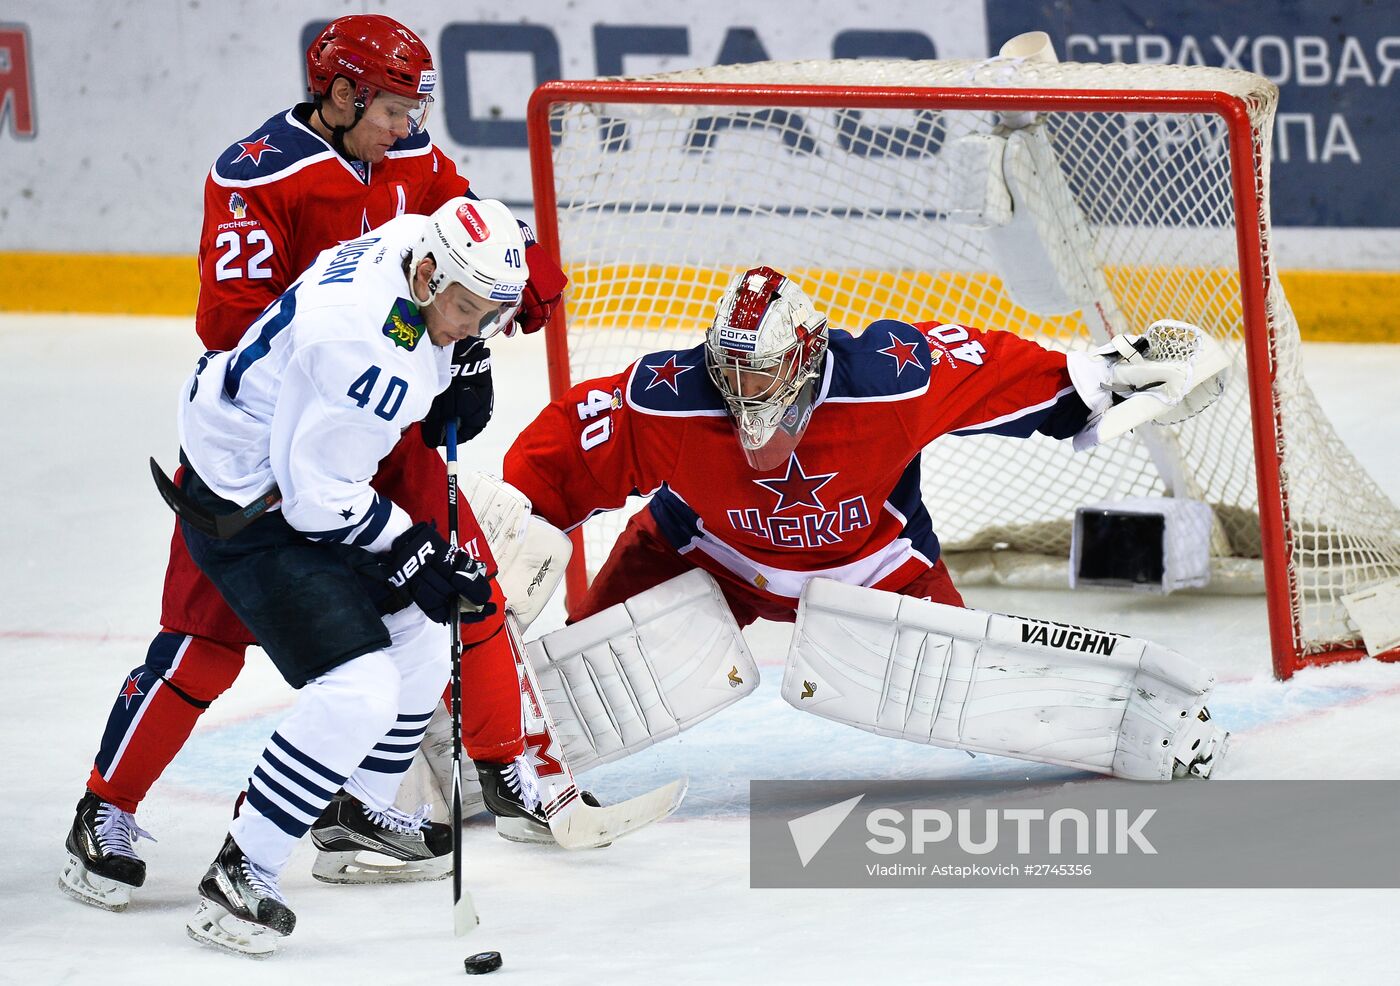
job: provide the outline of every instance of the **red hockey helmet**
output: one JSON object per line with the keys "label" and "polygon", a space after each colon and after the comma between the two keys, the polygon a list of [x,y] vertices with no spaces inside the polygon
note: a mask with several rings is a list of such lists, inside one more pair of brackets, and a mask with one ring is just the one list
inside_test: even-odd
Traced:
{"label": "red hockey helmet", "polygon": [[421,128],[438,79],[429,49],[417,35],[390,17],[376,14],[358,14],[341,17],[329,23],[307,50],[307,84],[312,97],[325,97],[337,76],[344,76],[355,85],[357,105],[366,106],[378,90],[420,102],[422,115],[414,121]]}

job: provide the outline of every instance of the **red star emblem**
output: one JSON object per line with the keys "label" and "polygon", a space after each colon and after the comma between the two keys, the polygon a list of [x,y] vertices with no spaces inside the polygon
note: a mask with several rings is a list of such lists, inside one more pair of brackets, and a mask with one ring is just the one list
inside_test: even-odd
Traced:
{"label": "red star emblem", "polygon": [[924,367],[917,357],[917,346],[913,343],[907,343],[899,339],[892,331],[890,335],[891,344],[888,348],[877,351],[880,353],[891,356],[897,363],[896,373],[897,377],[906,365],[911,364],[921,369]]}
{"label": "red star emblem", "polygon": [[817,495],[818,491],[839,473],[812,475],[805,474],[794,452],[790,457],[785,476],[781,479],[755,480],[753,482],[778,495],[779,501],[773,512],[777,513],[792,507],[804,505],[820,510],[826,509]]}
{"label": "red star emblem", "polygon": [[269,144],[267,136],[262,136],[253,141],[239,142],[238,146],[242,149],[241,154],[233,160],[234,165],[245,158],[253,160],[255,166],[260,164],[261,156],[266,153],[281,153],[278,149]]}
{"label": "red star emblem", "polygon": [[119,694],[119,698],[125,700],[125,707],[129,709],[132,700],[145,694],[139,687],[139,682],[142,672],[138,671],[130,676],[126,684]]}
{"label": "red star emblem", "polygon": [[666,384],[678,397],[678,388],[675,380],[683,373],[694,368],[690,365],[676,365],[676,355],[672,354],[665,363],[654,366],[649,365],[644,367],[652,372],[653,378],[644,389],[649,390],[659,384]]}

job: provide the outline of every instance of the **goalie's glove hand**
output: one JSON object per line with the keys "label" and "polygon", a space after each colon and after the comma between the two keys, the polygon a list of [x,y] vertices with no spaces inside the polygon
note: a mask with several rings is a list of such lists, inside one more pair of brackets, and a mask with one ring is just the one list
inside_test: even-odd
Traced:
{"label": "goalie's glove hand", "polygon": [[472,558],[460,548],[450,546],[428,522],[418,522],[395,539],[389,552],[390,584],[407,591],[419,608],[434,622],[447,624],[460,609],[463,622],[476,622],[495,614],[496,606],[491,601],[491,579],[486,565]]}
{"label": "goalie's glove hand", "polygon": [[[1119,422],[1107,428],[1103,438],[1114,437],[1125,422],[1171,424],[1186,420],[1210,406],[1224,392],[1228,379],[1229,359],[1220,345],[1194,324],[1172,320],[1158,320],[1141,335],[1117,336],[1112,343],[1092,352],[1070,354],[1067,367],[1077,392],[1091,412],[1090,424],[1076,441],[1076,448],[1089,447],[1099,441],[1099,422],[1107,415]],[[1139,406],[1134,412],[1117,412],[1116,406],[1132,401]]]}
{"label": "goalie's glove hand", "polygon": [[452,379],[447,388],[435,398],[420,427],[422,439],[430,449],[445,445],[446,422],[457,420],[457,440],[463,444],[481,433],[491,419],[494,403],[494,390],[492,381],[490,351],[479,339],[472,338],[459,341],[453,350]]}
{"label": "goalie's glove hand", "polygon": [[529,274],[521,298],[520,308],[515,318],[515,326],[527,334],[537,331],[547,324],[568,283],[567,277],[544,249],[534,242],[527,229],[527,245],[524,256]]}

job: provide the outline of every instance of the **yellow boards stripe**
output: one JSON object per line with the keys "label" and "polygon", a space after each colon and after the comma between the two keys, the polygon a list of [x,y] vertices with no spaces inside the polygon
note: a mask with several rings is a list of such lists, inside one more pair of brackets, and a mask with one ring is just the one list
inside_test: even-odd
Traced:
{"label": "yellow boards stripe", "polygon": [[[146,315],[193,315],[198,295],[198,270],[192,256],[0,252],[0,312],[71,312]],[[1003,298],[995,277],[986,273],[793,269],[788,271],[840,327],[856,328],[879,317],[930,318],[974,324],[1007,324],[1053,337],[1071,334],[1076,319],[1033,316]],[[713,303],[736,270],[665,265],[570,265],[569,310],[574,327],[665,328],[699,332],[710,322]],[[1306,340],[1318,341],[1400,342],[1400,271],[1284,271],[1280,279]],[[1108,268],[1105,274],[1118,297],[1133,300],[1125,314],[1131,323],[1161,317],[1236,320],[1239,312],[1230,272],[1169,268]]]}

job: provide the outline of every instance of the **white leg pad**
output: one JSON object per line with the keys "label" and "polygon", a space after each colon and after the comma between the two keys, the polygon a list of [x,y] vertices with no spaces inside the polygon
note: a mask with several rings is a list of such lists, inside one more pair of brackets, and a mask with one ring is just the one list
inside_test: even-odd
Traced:
{"label": "white leg pad", "polygon": [[1134,779],[1164,781],[1188,772],[1207,777],[1228,735],[1211,724],[1203,709],[1215,678],[1174,651],[1151,642],[1108,632],[937,604],[920,599],[817,579],[803,593],[782,687],[783,698],[798,709],[882,735],[923,743],[1067,766]]}
{"label": "white leg pad", "polygon": [[527,655],[568,760],[576,774],[596,765],[619,759],[679,733],[752,692],[759,682],[758,670],[716,582],[709,574],[696,569],[576,623],[527,644]]}

